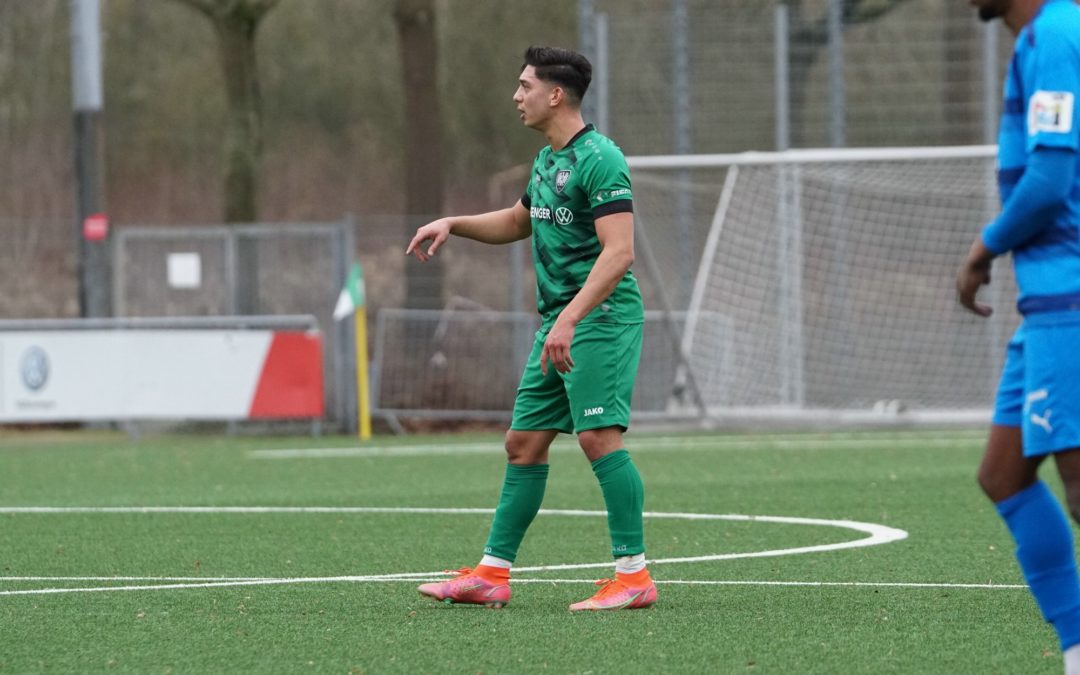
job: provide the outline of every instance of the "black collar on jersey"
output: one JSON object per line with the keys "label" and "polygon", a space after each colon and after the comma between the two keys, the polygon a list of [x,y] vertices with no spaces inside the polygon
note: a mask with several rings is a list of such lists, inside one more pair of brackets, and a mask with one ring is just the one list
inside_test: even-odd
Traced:
{"label": "black collar on jersey", "polygon": [[563,147],[562,150],[571,146],[582,136],[590,131],[593,131],[595,127],[592,123],[589,123],[572,137]]}

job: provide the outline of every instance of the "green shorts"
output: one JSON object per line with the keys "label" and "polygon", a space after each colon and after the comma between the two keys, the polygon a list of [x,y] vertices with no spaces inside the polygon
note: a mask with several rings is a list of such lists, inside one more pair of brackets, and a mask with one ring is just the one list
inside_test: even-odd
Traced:
{"label": "green shorts", "polygon": [[570,373],[560,373],[549,363],[546,377],[540,371],[540,355],[550,327],[542,327],[536,334],[534,344],[519,385],[514,407],[511,429],[524,431],[557,430],[566,433],[577,433],[588,430],[617,426],[625,431],[629,424],[632,393],[639,362],[642,343],[642,324],[621,324],[587,323],[576,326],[571,352],[574,365]]}

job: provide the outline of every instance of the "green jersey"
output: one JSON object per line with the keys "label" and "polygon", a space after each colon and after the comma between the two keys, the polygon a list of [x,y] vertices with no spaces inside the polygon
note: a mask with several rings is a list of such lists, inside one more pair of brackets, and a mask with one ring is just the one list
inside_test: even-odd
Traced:
{"label": "green jersey", "polygon": [[[632,194],[627,163],[619,147],[589,124],[557,152],[547,145],[536,157],[522,204],[530,210],[534,262],[537,282],[537,305],[544,325],[551,325],[560,313],[582,288],[602,249],[595,228],[595,219],[615,213],[632,211]],[[612,293],[581,322],[630,324],[643,322],[643,305],[636,280],[631,271],[627,271]]]}

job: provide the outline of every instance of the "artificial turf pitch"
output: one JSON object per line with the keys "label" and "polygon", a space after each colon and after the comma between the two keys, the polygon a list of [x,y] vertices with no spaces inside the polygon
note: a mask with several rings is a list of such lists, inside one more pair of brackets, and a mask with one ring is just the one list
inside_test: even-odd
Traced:
{"label": "artificial turf pitch", "polygon": [[[5,433],[0,440],[0,672],[550,673],[1060,673],[1062,666],[1053,631],[1043,623],[1018,571],[1007,532],[973,481],[983,440],[978,430],[734,435],[626,435],[646,485],[646,510],[658,514],[731,514],[861,522],[905,531],[907,538],[878,545],[800,553],[784,551],[867,539],[867,533],[832,524],[654,516],[645,520],[649,559],[714,558],[651,565],[661,597],[649,610],[571,614],[566,606],[593,593],[592,581],[610,575],[609,545],[603,515],[544,513],[534,522],[517,560],[518,567],[562,567],[516,574],[511,604],[499,611],[439,604],[416,594],[417,577],[478,562],[502,479],[504,460],[498,436],[435,436],[391,438],[360,446],[350,438],[158,437],[135,441],[111,433]],[[545,510],[602,512],[603,499],[585,458],[566,437],[552,451]],[[1060,495],[1057,477],[1049,470],[1044,477]]]}

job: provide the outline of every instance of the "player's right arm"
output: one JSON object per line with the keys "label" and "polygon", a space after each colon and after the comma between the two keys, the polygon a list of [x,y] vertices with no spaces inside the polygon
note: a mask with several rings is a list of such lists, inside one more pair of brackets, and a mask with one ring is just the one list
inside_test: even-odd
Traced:
{"label": "player's right arm", "polygon": [[971,246],[968,255],[957,276],[956,285],[959,302],[963,307],[976,314],[983,317],[989,317],[993,311],[991,307],[977,301],[976,296],[981,286],[991,283],[991,265],[995,254],[986,247],[981,236],[978,236]]}
{"label": "player's right arm", "polygon": [[[513,207],[476,215],[446,217],[431,222],[419,228],[406,249],[406,255],[413,254],[421,263],[432,257],[451,234],[489,244],[504,244],[527,238],[532,234],[530,213],[519,200]],[[425,249],[424,242],[430,242]]]}

